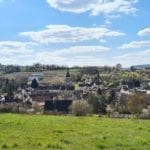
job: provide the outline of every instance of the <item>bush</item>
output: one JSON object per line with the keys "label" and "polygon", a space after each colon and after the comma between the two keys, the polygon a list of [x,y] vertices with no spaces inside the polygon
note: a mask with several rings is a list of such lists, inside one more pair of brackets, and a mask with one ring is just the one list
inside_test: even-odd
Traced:
{"label": "bush", "polygon": [[22,106],[20,107],[19,108],[19,113],[24,114],[28,113],[27,112],[27,109],[26,109]]}
{"label": "bush", "polygon": [[106,112],[106,101],[104,96],[90,93],[87,97],[88,104],[89,103],[92,107],[92,112],[96,114],[101,113],[101,114],[105,114]]}
{"label": "bush", "polygon": [[140,116],[141,119],[150,119],[150,107],[149,105],[147,109],[143,109],[142,112],[142,114]]}
{"label": "bush", "polygon": [[18,111],[18,104],[16,103],[11,103],[9,104],[0,104],[0,112],[7,113],[18,113],[19,109]]}
{"label": "bush", "polygon": [[114,111],[114,110],[111,105],[107,105],[106,110],[108,116],[110,116]]}
{"label": "bush", "polygon": [[77,101],[73,101],[73,102],[71,106],[71,110],[72,114],[76,115],[77,116],[84,116],[90,113],[91,113],[92,109],[91,106],[86,102],[88,101],[83,100],[79,100]]}
{"label": "bush", "polygon": [[40,112],[42,111],[42,107],[36,102],[32,102],[32,108],[33,108],[35,113]]}
{"label": "bush", "polygon": [[98,96],[94,94],[89,94],[87,98],[88,103],[92,106],[93,113],[96,113],[96,115],[99,111],[99,96]]}
{"label": "bush", "polygon": [[117,98],[118,102],[117,104],[116,102],[116,107],[118,112],[121,114],[129,114],[128,106],[128,102],[130,95],[129,94],[121,93],[122,94],[118,95],[118,100]]}
{"label": "bush", "polygon": [[137,114],[141,113],[144,108],[148,108],[147,107],[149,103],[149,97],[144,95],[145,94],[140,94],[136,93],[130,97],[128,103],[128,108],[131,113]]}

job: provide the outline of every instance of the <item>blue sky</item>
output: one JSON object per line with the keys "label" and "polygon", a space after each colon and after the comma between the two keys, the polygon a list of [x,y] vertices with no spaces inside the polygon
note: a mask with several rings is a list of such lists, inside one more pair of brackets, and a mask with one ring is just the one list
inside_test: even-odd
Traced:
{"label": "blue sky", "polygon": [[138,64],[149,64],[150,62],[150,7],[150,0],[73,0],[0,0],[0,62],[4,64],[16,64],[29,65],[38,62],[46,64],[55,64],[72,66],[77,65],[83,66],[86,65],[113,65],[120,63],[125,67]]}

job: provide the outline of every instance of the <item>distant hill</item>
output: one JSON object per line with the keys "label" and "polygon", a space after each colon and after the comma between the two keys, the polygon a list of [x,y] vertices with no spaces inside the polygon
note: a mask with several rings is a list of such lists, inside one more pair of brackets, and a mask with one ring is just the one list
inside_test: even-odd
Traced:
{"label": "distant hill", "polygon": [[146,64],[144,65],[136,65],[130,66],[133,68],[137,70],[142,70],[143,69],[150,68],[150,64]]}

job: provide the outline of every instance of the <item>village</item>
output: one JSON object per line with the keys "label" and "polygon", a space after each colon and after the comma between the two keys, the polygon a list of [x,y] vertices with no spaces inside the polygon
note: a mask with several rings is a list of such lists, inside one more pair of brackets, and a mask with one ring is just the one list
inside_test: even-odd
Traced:
{"label": "village", "polygon": [[0,150],[150,150],[150,18],[150,0],[46,0],[0,0]]}
{"label": "village", "polygon": [[[128,114],[132,113],[128,110],[129,98],[136,93],[146,97],[144,104],[138,104],[144,107],[140,109],[149,109],[149,105],[150,101],[149,102],[150,90],[150,80],[148,79],[142,82],[139,80],[129,78],[125,80],[116,80],[116,75],[121,72],[124,72],[124,70],[120,70],[119,68],[114,71],[110,72],[108,68],[106,70],[107,75],[111,75],[112,81],[118,81],[118,83],[108,84],[106,79],[104,80],[99,70],[91,68],[88,70],[90,75],[90,71],[92,72],[92,76],[89,76],[87,70],[85,69],[85,73],[81,80],[74,82],[73,76],[70,72],[69,68],[65,69],[66,73],[64,77],[64,81],[62,83],[46,84],[42,82],[44,79],[44,72],[39,72],[33,73],[28,77],[27,82],[25,87],[18,86],[16,90],[11,94],[6,93],[5,95],[1,94],[0,105],[1,111],[7,111],[7,106],[10,110],[12,106],[15,112],[22,113],[20,112],[29,113],[34,113],[49,112],[59,114],[66,114],[71,113],[70,108],[73,102],[82,101],[87,101],[92,107],[93,113],[98,114],[107,114],[105,113],[115,114],[118,112],[117,114]],[[77,79],[79,75],[77,73],[76,77]],[[132,71],[128,71],[129,74]],[[134,106],[138,108],[139,106]]]}

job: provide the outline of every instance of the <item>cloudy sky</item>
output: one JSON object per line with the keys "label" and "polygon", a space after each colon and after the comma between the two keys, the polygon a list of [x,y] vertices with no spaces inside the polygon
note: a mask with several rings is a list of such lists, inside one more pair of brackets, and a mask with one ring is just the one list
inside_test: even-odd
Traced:
{"label": "cloudy sky", "polygon": [[20,64],[24,65],[31,64],[38,62],[46,64],[55,64],[72,66],[77,65],[83,66],[86,65],[114,65],[120,62],[125,67],[138,64],[150,64],[150,58],[150,0],[0,0],[0,63],[7,64]]}

